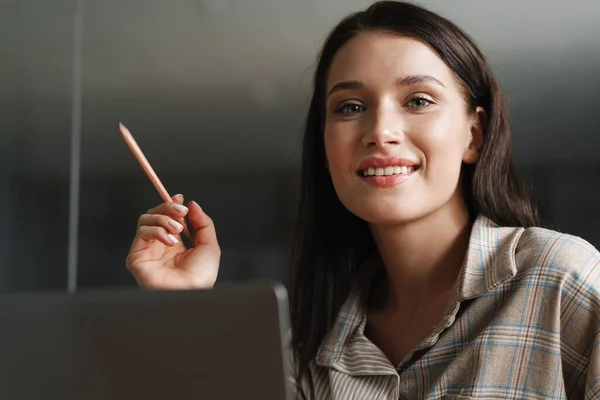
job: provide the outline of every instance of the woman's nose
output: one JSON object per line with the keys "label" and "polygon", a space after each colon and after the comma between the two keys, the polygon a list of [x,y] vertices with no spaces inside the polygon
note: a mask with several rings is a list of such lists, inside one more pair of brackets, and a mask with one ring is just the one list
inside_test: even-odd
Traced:
{"label": "woman's nose", "polygon": [[374,114],[370,124],[366,124],[365,128],[365,132],[363,136],[363,145],[370,147],[377,147],[382,148],[387,146],[400,145],[402,138],[402,123],[401,118],[397,113],[390,110],[385,111],[381,110]]}

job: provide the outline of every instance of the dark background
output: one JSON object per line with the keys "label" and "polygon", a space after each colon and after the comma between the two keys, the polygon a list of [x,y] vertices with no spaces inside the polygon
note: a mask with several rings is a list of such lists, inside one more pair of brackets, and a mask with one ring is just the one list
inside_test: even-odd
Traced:
{"label": "dark background", "polygon": [[[295,209],[302,123],[309,97],[311,76],[319,47],[330,29],[346,14],[364,8],[370,1],[327,0],[293,1],[269,0],[95,0],[0,0],[0,292],[67,290],[70,265],[78,289],[135,285],[123,265],[139,214],[161,201],[120,137],[117,127],[120,120],[130,129],[169,191],[198,201],[215,220],[223,253],[219,280],[225,282],[284,278]],[[566,2],[437,0],[420,2],[453,20],[473,36],[491,60],[510,101],[515,152],[520,172],[543,205],[544,216],[556,229],[581,236],[599,248],[600,153],[600,1],[580,0]],[[80,187],[78,212],[70,214],[71,173]],[[79,154],[81,167],[72,171],[71,162]],[[71,147],[72,138],[81,136],[80,146]],[[69,225],[69,215],[77,216],[76,224]]]}

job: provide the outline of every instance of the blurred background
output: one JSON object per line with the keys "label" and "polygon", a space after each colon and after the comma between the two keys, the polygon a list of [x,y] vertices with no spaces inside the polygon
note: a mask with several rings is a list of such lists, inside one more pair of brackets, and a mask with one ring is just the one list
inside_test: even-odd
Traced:
{"label": "blurred background", "polygon": [[[0,1],[0,292],[22,292],[136,285],[123,264],[140,214],[162,202],[120,137],[117,127],[120,120],[128,126],[169,191],[197,201],[215,220],[222,249],[221,282],[285,279],[296,202],[302,124],[308,102],[313,69],[318,51],[328,31],[345,15],[368,6],[372,1],[346,0],[293,1],[271,0],[13,0]],[[580,0],[566,2],[524,1],[431,0],[418,2],[455,21],[475,38],[491,61],[510,102],[516,160],[522,175],[540,203],[549,226],[582,237],[600,248],[600,184],[600,97],[600,1]]]}

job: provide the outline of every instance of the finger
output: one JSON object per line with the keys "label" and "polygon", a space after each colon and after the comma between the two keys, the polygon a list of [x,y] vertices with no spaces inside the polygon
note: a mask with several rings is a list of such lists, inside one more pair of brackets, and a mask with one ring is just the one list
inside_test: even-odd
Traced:
{"label": "finger", "polygon": [[159,214],[166,215],[174,219],[178,220],[184,218],[188,214],[189,210],[187,207],[174,201],[170,202],[163,203],[147,211],[147,214]]}
{"label": "finger", "polygon": [[189,211],[188,218],[196,234],[195,237],[195,245],[209,245],[218,246],[215,228],[212,220],[201,208],[196,202],[189,202]]}
{"label": "finger", "polygon": [[[162,243],[168,246],[172,246],[173,240],[168,235],[173,233],[162,223],[151,222],[147,221],[145,215],[150,214],[161,215],[176,221],[180,224],[184,224],[184,217],[188,212],[188,208],[182,205],[183,199],[183,195],[175,195],[172,202],[163,203],[152,209],[148,210],[147,214],[142,215],[138,220],[138,230],[130,248],[130,254],[134,253],[146,247],[149,240],[158,240]],[[160,225],[165,230],[164,234],[159,234],[157,238],[155,238],[151,235],[145,234],[143,238],[140,235],[139,228],[144,225]],[[170,225],[167,219],[166,221],[168,227]],[[175,236],[176,241],[180,239]],[[144,229],[144,233],[148,230]]]}
{"label": "finger", "polygon": [[[192,246],[195,242],[194,238],[192,234],[189,229],[188,224],[185,219],[186,218],[178,218],[177,221],[183,227],[181,232],[185,235],[189,242]],[[184,196],[181,194],[176,194],[173,198],[173,199],[175,203],[183,205],[184,200]]]}
{"label": "finger", "polygon": [[143,240],[148,242],[155,240],[159,241],[165,245],[171,247],[179,243],[179,241],[174,235],[169,233],[166,229],[160,226],[151,226],[143,225],[138,230],[138,237]]}
{"label": "finger", "polygon": [[172,197],[172,198],[174,202],[178,204],[182,204],[183,206],[184,200],[184,196],[181,194],[177,194]]}
{"label": "finger", "polygon": [[183,225],[171,218],[165,215],[155,214],[143,214],[138,220],[138,229],[142,226],[160,226],[164,228],[169,233],[176,235],[183,231]]}

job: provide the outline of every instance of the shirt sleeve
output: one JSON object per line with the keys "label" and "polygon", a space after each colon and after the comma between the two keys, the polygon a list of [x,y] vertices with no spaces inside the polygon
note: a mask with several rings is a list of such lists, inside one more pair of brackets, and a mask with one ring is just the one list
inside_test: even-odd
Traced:
{"label": "shirt sleeve", "polygon": [[585,400],[600,400],[600,325],[600,321],[597,321],[597,332],[592,346],[586,380],[585,395]]}
{"label": "shirt sleeve", "polygon": [[[580,345],[580,364],[582,368],[581,378],[576,381],[580,382],[580,389],[575,389],[574,394],[583,392],[584,396],[577,395],[573,398],[582,398],[586,400],[600,400],[600,254],[596,250],[590,270],[583,269],[577,279],[581,284],[572,286],[572,290],[565,290],[565,299],[569,297],[575,306],[573,312],[563,316],[572,318],[568,323],[562,327],[577,333]],[[567,343],[576,343],[577,340],[566,337]],[[570,309],[565,306],[565,310]]]}
{"label": "shirt sleeve", "polygon": [[552,253],[557,260],[553,265],[556,275],[559,279],[552,283],[561,290],[560,304],[557,310],[561,323],[556,327],[560,335],[560,366],[562,370],[565,394],[568,399],[579,400],[600,400],[600,252],[588,243],[578,238],[566,237],[570,239],[564,245],[559,253]]}

